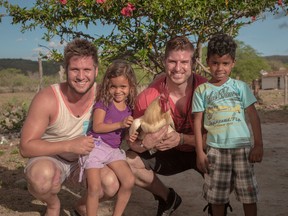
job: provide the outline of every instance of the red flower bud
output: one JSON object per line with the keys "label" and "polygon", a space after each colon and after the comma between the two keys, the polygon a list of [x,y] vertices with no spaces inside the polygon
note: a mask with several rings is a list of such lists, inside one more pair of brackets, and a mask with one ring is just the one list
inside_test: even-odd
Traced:
{"label": "red flower bud", "polygon": [[130,3],[128,3],[126,7],[122,8],[121,13],[122,15],[128,17],[132,16],[133,10],[135,10],[136,9],[134,5]]}
{"label": "red flower bud", "polygon": [[101,4],[105,3],[107,1],[105,0],[96,0],[96,3]]}
{"label": "red flower bud", "polygon": [[59,0],[62,5],[66,5],[67,4],[67,0]]}
{"label": "red flower bud", "polygon": [[282,6],[282,0],[278,0],[278,5],[281,6]]}

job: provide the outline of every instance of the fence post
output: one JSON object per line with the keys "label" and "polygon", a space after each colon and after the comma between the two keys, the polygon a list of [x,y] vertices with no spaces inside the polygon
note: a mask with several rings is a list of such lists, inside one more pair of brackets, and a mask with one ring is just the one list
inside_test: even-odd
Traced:
{"label": "fence post", "polygon": [[38,59],[39,75],[39,82],[38,91],[36,92],[39,92],[42,88],[43,74],[43,70],[42,61],[40,57]]}
{"label": "fence post", "polygon": [[288,85],[287,87],[288,81],[288,75],[285,75],[284,78],[284,105],[286,105],[288,100],[287,101],[288,93],[288,89],[287,91]]}

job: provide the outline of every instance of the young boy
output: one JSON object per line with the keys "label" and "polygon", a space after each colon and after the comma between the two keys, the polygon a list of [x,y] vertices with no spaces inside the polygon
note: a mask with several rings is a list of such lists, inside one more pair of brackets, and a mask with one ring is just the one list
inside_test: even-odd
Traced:
{"label": "young boy", "polygon": [[[243,205],[245,216],[257,216],[257,211],[258,189],[252,165],[256,162],[261,162],[263,155],[263,147],[260,120],[254,105],[256,99],[250,89],[244,82],[230,78],[229,76],[235,64],[235,55],[237,45],[231,37],[225,34],[221,34],[213,37],[208,44],[207,63],[210,68],[212,78],[208,82],[198,86],[194,93],[192,111],[194,115],[194,130],[196,143],[197,161],[197,166],[205,175],[205,182],[203,188],[203,197],[210,203],[212,203],[212,210],[213,216],[224,216],[225,204],[229,202],[229,193],[234,189],[236,197]],[[245,120],[245,112],[247,113],[250,120],[254,138],[254,145],[252,145],[249,130]],[[202,138],[203,126],[208,131],[206,143],[207,145],[206,154],[203,149]]]}

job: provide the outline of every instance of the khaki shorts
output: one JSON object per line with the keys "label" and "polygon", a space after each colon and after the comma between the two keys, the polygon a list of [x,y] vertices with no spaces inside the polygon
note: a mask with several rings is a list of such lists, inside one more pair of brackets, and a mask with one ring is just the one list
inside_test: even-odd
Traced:
{"label": "khaki shorts", "polygon": [[78,183],[79,173],[80,169],[79,165],[78,160],[71,162],[63,159],[58,156],[39,156],[41,157],[36,157],[29,159],[24,171],[25,174],[33,164],[40,160],[49,160],[53,162],[61,171],[61,183],[62,183],[66,180],[70,181],[72,183]]}

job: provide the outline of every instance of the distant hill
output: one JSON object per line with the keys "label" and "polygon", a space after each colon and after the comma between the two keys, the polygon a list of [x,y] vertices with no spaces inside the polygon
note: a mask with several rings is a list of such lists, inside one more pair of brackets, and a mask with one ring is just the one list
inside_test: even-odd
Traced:
{"label": "distant hill", "polygon": [[[4,69],[12,68],[19,69],[25,74],[31,73],[38,73],[38,61],[27,60],[23,59],[0,59],[0,71]],[[61,63],[57,63],[48,61],[43,61],[43,74],[46,75],[52,75],[57,74],[60,68]],[[284,56],[274,55],[272,56],[266,56],[262,58],[264,58],[268,61],[273,61],[280,62],[280,64],[288,64],[288,56]]]}
{"label": "distant hill", "polygon": [[284,64],[288,64],[288,58],[287,54],[286,56],[277,55],[273,55],[271,56],[265,56],[264,58],[268,60],[269,61],[276,61],[280,62]]}
{"label": "distant hill", "polygon": [[[0,71],[4,69],[12,68],[19,69],[25,74],[32,73],[38,73],[39,68],[38,63],[38,61],[27,60],[23,59],[0,59]],[[44,61],[42,61],[43,73],[45,75],[53,75],[58,73],[61,64],[59,63]]]}

